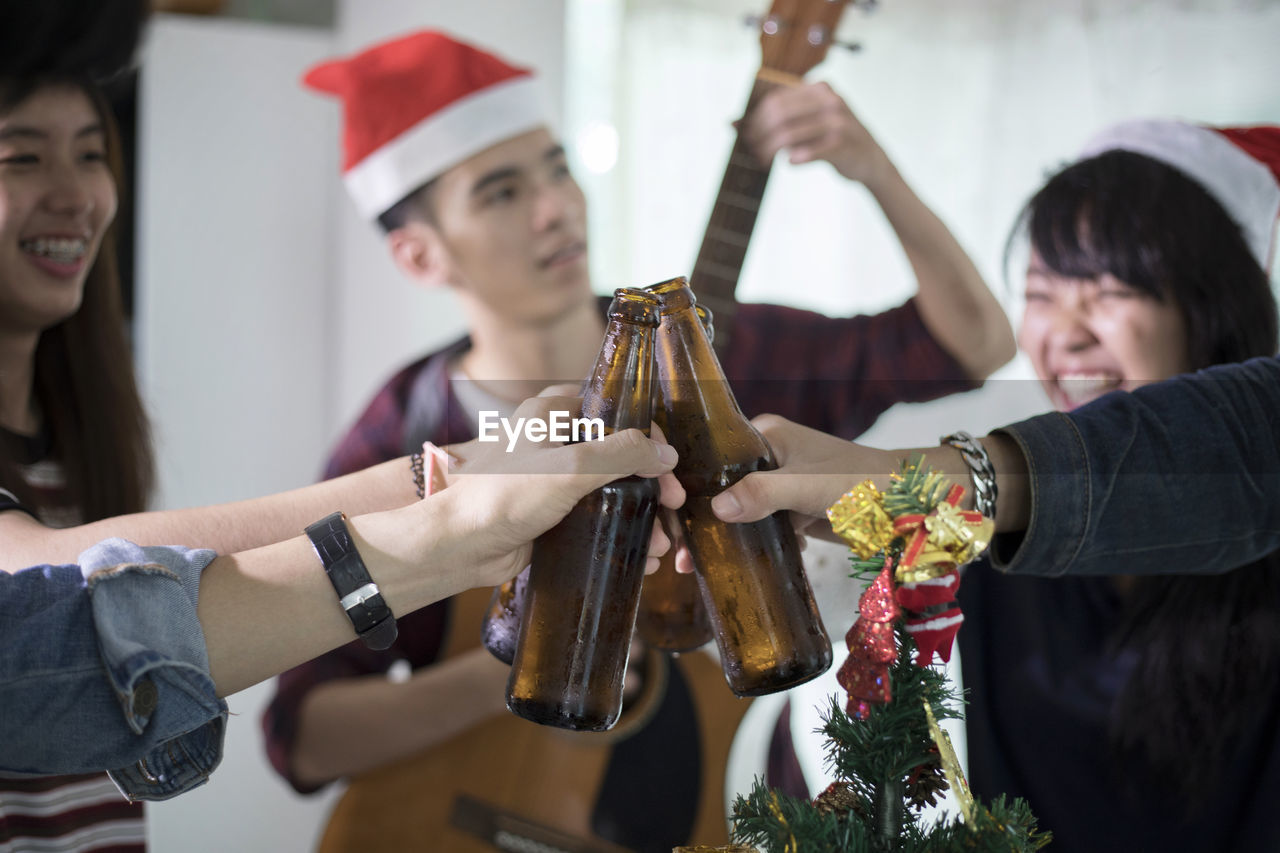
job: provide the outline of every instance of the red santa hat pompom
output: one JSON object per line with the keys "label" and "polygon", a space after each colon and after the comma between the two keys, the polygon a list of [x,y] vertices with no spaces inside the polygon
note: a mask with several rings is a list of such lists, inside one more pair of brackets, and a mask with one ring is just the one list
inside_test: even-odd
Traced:
{"label": "red santa hat pompom", "polygon": [[1105,129],[1088,141],[1080,157],[1091,157],[1110,150],[1126,150],[1142,154],[1178,169],[1199,183],[1225,210],[1240,227],[1252,254],[1264,270],[1269,270],[1274,254],[1274,235],[1280,211],[1280,126],[1216,128],[1175,120],[1145,120],[1122,121]]}
{"label": "red santa hat pompom", "polygon": [[361,215],[372,220],[417,188],[463,160],[509,138],[548,123],[532,71],[512,65],[487,52],[436,31],[423,30],[380,43],[351,56],[326,61],[308,70],[302,81],[309,88],[338,97],[343,105],[343,179]]}

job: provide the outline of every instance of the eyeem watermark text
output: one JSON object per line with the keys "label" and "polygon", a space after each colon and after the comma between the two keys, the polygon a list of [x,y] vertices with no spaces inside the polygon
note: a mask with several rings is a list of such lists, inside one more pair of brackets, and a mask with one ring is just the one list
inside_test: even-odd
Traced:
{"label": "eyeem watermark text", "polygon": [[547,420],[538,417],[516,418],[514,424],[496,410],[488,411],[481,410],[478,414],[478,439],[482,442],[497,442],[501,440],[499,429],[507,436],[507,452],[512,452],[521,435],[531,442],[551,441],[562,442],[576,442],[586,440],[601,440],[604,436],[604,421],[599,418],[573,418],[568,410],[552,410]]}

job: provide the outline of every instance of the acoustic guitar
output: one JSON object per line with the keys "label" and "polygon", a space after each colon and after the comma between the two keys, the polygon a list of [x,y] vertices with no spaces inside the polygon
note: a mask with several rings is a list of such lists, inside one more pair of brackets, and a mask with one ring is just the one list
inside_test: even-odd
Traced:
{"label": "acoustic guitar", "polygon": [[[616,748],[649,724],[671,683],[672,671],[690,689],[700,735],[698,756],[674,756],[669,773],[678,774],[700,766],[722,775],[734,731],[749,703],[734,697],[725,684],[718,662],[705,652],[695,652],[670,660],[654,651],[643,662],[647,670],[640,696],[627,707],[617,727],[606,733],[567,732],[505,715],[477,725],[442,745],[353,779],[335,806],[319,848],[320,853],[435,850],[453,853],[491,853],[495,850],[528,850],[542,853],[623,853],[628,849],[600,835],[593,826],[594,806]],[[471,590],[453,598],[445,656],[480,646],[480,625],[491,590]],[[722,779],[701,786],[690,837],[702,843],[728,843]]]}
{"label": "acoustic guitar", "polygon": [[[496,850],[548,853],[626,853],[633,848],[609,839],[628,836],[626,825],[600,826],[598,803],[604,792],[628,791],[628,763],[647,762],[661,771],[657,802],[680,799],[685,793],[695,802],[683,844],[728,844],[724,772],[733,736],[751,701],[733,696],[715,658],[702,650],[670,658],[652,651],[646,657],[642,691],[613,730],[602,733],[570,732],[538,725],[510,714],[476,725],[441,745],[352,779],[334,808],[319,847],[320,853],[435,850],[451,853],[491,853]],[[771,166],[757,162],[738,139],[734,145],[690,282],[699,300],[715,313],[716,345],[722,349],[731,333],[735,307],[734,292]],[[762,62],[746,110],[774,86],[794,84],[824,57],[847,0],[776,0],[760,23]],[[442,658],[480,647],[480,626],[492,591],[484,589],[466,591],[452,600],[449,631]],[[645,791],[635,791],[634,827],[663,816],[646,811]],[[662,721],[675,719],[676,737],[670,739]],[[692,718],[697,733],[684,731]]]}

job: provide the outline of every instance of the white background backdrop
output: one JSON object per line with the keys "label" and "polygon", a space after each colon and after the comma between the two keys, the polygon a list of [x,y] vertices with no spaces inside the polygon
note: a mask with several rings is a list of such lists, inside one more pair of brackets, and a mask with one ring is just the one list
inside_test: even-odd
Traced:
{"label": "white background backdrop", "polygon": [[[692,262],[759,54],[743,16],[764,11],[762,0],[340,0],[332,30],[215,20],[164,17],[154,26],[144,65],[141,111],[138,336],[141,378],[158,431],[162,506],[183,506],[251,496],[311,482],[332,443],[394,367],[460,333],[462,321],[449,295],[417,291],[396,275],[373,228],[355,218],[337,180],[337,108],[296,84],[310,62],[422,24],[448,28],[541,71],[571,148],[591,124],[611,124],[620,140],[616,165],[600,174],[577,168],[592,205],[592,264],[600,292],[686,273]],[[1023,199],[1097,127],[1125,116],[1166,115],[1220,123],[1280,122],[1280,3],[1257,0],[965,0],[883,0],[874,15],[848,11],[840,36],[864,44],[861,53],[834,52],[813,74],[844,94],[919,192],[952,227],[1016,318],[1016,276],[1007,291],[1000,263],[1005,233]],[[744,300],[783,302],[840,314],[876,310],[902,301],[913,289],[908,267],[867,195],[822,164],[794,169],[780,162],[774,171],[740,289]],[[232,697],[226,759],[209,786],[148,811],[154,851],[308,850],[316,838],[328,800],[293,796],[263,759],[257,717],[271,687],[263,685]],[[883,447],[931,443],[944,431],[986,429],[1044,408],[1020,359],[981,391],[939,403],[893,409],[865,438]]]}

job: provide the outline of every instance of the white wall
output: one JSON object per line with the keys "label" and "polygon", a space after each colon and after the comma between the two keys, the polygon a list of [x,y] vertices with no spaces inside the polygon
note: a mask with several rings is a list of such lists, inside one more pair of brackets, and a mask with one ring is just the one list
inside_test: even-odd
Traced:
{"label": "white wall", "polygon": [[[178,507],[251,497],[302,485],[313,481],[328,443],[330,353],[325,342],[332,312],[328,214],[334,203],[335,121],[324,105],[299,95],[295,81],[303,69],[328,53],[332,39],[327,31],[174,16],[157,19],[151,31],[143,67],[139,109],[138,339],[141,381],[157,433],[160,469],[159,507]],[[323,817],[323,801],[302,802],[267,768],[257,721],[269,684],[231,696],[226,756],[210,784],[185,797],[148,807],[148,835],[154,851],[305,849],[313,826]]]}

